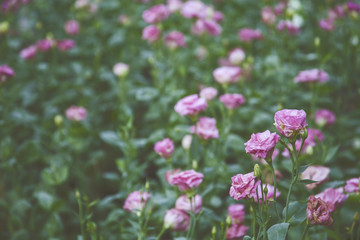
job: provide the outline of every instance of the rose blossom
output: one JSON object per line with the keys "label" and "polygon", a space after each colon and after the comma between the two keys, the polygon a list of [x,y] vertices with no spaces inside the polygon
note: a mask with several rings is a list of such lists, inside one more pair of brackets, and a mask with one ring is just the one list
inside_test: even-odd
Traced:
{"label": "rose blossom", "polygon": [[200,1],[188,1],[184,3],[181,10],[181,14],[186,18],[205,18],[206,16],[207,6],[203,3]]}
{"label": "rose blossom", "polygon": [[319,109],[321,110],[317,110],[315,114],[315,123],[319,125],[320,126],[328,125],[332,125],[335,122],[336,118],[335,114],[329,110],[325,109]]}
{"label": "rose blossom", "polygon": [[57,46],[59,50],[64,51],[70,50],[71,49],[75,46],[75,42],[73,40],[69,39],[64,39],[66,40],[60,40],[57,42]]}
{"label": "rose blossom", "polygon": [[307,218],[310,224],[313,225],[325,225],[329,226],[332,224],[333,220],[330,215],[330,212],[326,203],[319,198],[313,197],[315,196],[310,196],[309,199],[307,207]]}
{"label": "rose blossom", "polygon": [[[274,200],[274,186],[267,184],[268,185],[263,184],[263,189],[265,189],[265,185],[267,187],[268,191],[267,196],[267,200]],[[257,188],[258,194],[260,199],[260,203],[262,203],[262,194],[261,185],[259,184]],[[253,196],[255,202],[259,202],[257,196],[256,191]],[[277,199],[280,196],[281,192],[277,189],[276,196]],[[264,192],[264,196],[265,198],[265,194]]]}
{"label": "rose blossom", "polygon": [[288,109],[282,109],[284,110],[277,111],[275,114],[274,118],[275,122],[274,124],[280,134],[288,138],[293,137],[300,133],[302,133],[307,125],[306,120],[306,113],[304,110]]}
{"label": "rose blossom", "polygon": [[230,190],[229,195],[236,200],[245,199],[251,198],[256,191],[257,186],[260,184],[260,180],[256,181],[256,176],[254,176],[254,172],[252,172],[244,175],[242,174],[236,174],[238,175],[232,177],[232,184]]}
{"label": "rose blossom", "polygon": [[205,117],[201,117],[197,123],[196,126],[192,126],[190,130],[191,130],[192,133],[196,133],[199,137],[200,139],[207,140],[211,138],[216,138],[216,140],[219,136],[219,132],[217,128],[216,127],[216,119],[212,118]]}
{"label": "rose blossom", "polygon": [[0,65],[0,82],[4,82],[9,78],[14,76],[14,72],[12,68],[11,68],[7,65]]}
{"label": "rose blossom", "polygon": [[78,106],[72,106],[66,110],[66,116],[69,120],[76,121],[81,121],[85,119],[87,115],[87,110],[85,108]]}
{"label": "rose blossom", "polygon": [[339,5],[335,6],[332,10],[331,8],[328,12],[328,19],[331,19],[336,20],[338,18],[343,18],[345,16],[345,12],[343,7],[342,5]]}
{"label": "rose blossom", "polygon": [[359,188],[360,188],[359,186],[359,182],[360,178],[352,178],[348,180],[347,179],[346,184],[344,188],[347,193],[359,192],[360,191]]}
{"label": "rose blossom", "polygon": [[219,36],[222,30],[221,26],[215,21],[214,20],[198,19],[192,27],[192,33],[196,35],[201,35],[206,32],[211,35],[214,36]]}
{"label": "rose blossom", "polygon": [[352,2],[347,2],[346,5],[348,10],[351,11],[355,11],[360,13],[360,5],[358,3]]}
{"label": "rose blossom", "polygon": [[266,24],[271,25],[275,23],[276,19],[276,15],[272,8],[268,6],[264,7],[261,11],[261,15],[262,21]]}
{"label": "rose blossom", "polygon": [[242,225],[234,224],[227,229],[226,236],[227,239],[241,239],[245,236],[248,229],[248,227]]}
{"label": "rose blossom", "polygon": [[228,207],[228,214],[231,218],[231,223],[234,224],[239,224],[243,222],[245,215],[245,206],[242,204],[233,204]]}
{"label": "rose blossom", "polygon": [[160,32],[157,26],[153,25],[148,25],[150,26],[145,27],[142,32],[142,39],[146,40],[151,43],[156,41],[157,40],[158,40]]}
{"label": "rose blossom", "polygon": [[79,22],[75,20],[70,20],[65,23],[64,28],[65,32],[70,35],[74,35],[78,34],[80,27]]}
{"label": "rose blossom", "polygon": [[320,28],[322,28],[324,30],[329,31],[333,31],[335,28],[333,19],[321,19],[318,23]]}
{"label": "rose blossom", "polygon": [[279,2],[274,8],[276,15],[281,15],[283,11],[283,10],[287,8],[287,0],[286,0],[282,2]]}
{"label": "rose blossom", "polygon": [[32,59],[36,54],[37,52],[37,47],[35,45],[31,45],[33,46],[30,46],[21,50],[20,55],[20,57],[26,60]]}
{"label": "rose blossom", "polygon": [[200,111],[204,111],[207,107],[207,103],[205,99],[203,98],[199,98],[197,94],[193,94],[185,97],[178,101],[174,108],[176,112],[180,114],[181,116],[190,115],[194,115],[200,112]]}
{"label": "rose blossom", "polygon": [[129,65],[121,62],[117,63],[113,66],[113,73],[118,77],[125,77],[129,72],[129,67],[130,69]]}
{"label": "rose blossom", "polygon": [[164,226],[166,229],[170,228],[177,231],[186,231],[188,228],[190,224],[190,218],[184,211],[173,208],[171,209],[166,211],[164,218]]}
{"label": "rose blossom", "polygon": [[154,146],[154,149],[156,152],[158,154],[162,157],[167,159],[171,157],[174,151],[174,143],[168,138],[166,138],[162,140],[157,142]]}
{"label": "rose blossom", "polygon": [[300,29],[291,22],[292,21],[286,20],[282,20],[278,23],[277,28],[280,31],[284,31],[285,28],[288,31],[289,35],[298,35],[300,33]]}
{"label": "rose blossom", "polygon": [[42,39],[44,40],[39,40],[36,45],[37,45],[37,48],[44,52],[48,51],[52,46],[53,44],[53,40],[49,39]]}
{"label": "rose blossom", "polygon": [[308,70],[300,71],[296,77],[294,78],[294,82],[326,82],[329,80],[329,76],[325,71],[318,69],[310,69],[312,70]]}
{"label": "rose blossom", "polygon": [[236,48],[232,50],[228,53],[228,59],[230,63],[234,65],[238,65],[244,61],[246,56],[244,50],[240,48]]}
{"label": "rose blossom", "polygon": [[272,153],[277,143],[280,139],[280,136],[275,133],[271,133],[268,129],[264,132],[251,135],[251,139],[244,144],[246,147],[245,146],[246,153],[251,154],[256,157],[260,158],[265,159]]}
{"label": "rose blossom", "polygon": [[240,67],[234,66],[224,66],[218,68],[213,71],[213,76],[215,80],[221,84],[226,84],[235,82],[239,81],[240,78],[242,73],[242,69]]}
{"label": "rose blossom", "polygon": [[170,184],[171,184],[173,177],[181,171],[180,169],[171,169],[173,170],[168,170],[164,175],[164,177],[167,183],[168,182]]}
{"label": "rose blossom", "polygon": [[170,15],[170,13],[165,5],[161,4],[154,6],[153,7],[149,9],[144,11],[142,15],[144,21],[150,24],[156,23],[160,22],[165,19]]}
{"label": "rose blossom", "polygon": [[170,184],[173,185],[177,185],[180,191],[186,191],[197,187],[203,180],[204,175],[193,170],[185,170],[187,171],[180,172],[176,174],[173,175]]}
{"label": "rose blossom", "polygon": [[181,32],[175,31],[173,31],[166,35],[164,39],[166,47],[167,47],[170,49],[176,49],[177,47],[181,47],[185,48],[186,46],[185,38],[183,34]]}
{"label": "rose blossom", "polygon": [[210,87],[206,87],[200,90],[200,97],[205,99],[205,100],[209,102],[210,101],[212,100],[217,96],[218,92],[216,88]]}
{"label": "rose blossom", "polygon": [[182,210],[186,212],[190,212],[192,208],[192,212],[196,212],[194,213],[197,214],[201,211],[202,205],[202,198],[201,196],[197,194],[196,196],[192,198],[192,205],[191,207],[190,200],[187,196],[188,195],[182,195],[176,200],[175,207],[177,209]]}
{"label": "rose blossom", "polygon": [[348,196],[343,193],[343,188],[338,188],[336,189],[332,188],[329,188],[314,196],[317,198],[319,198],[327,204],[329,209],[330,213],[334,211],[337,207],[344,203]]}
{"label": "rose blossom", "polygon": [[256,30],[248,28],[242,28],[238,33],[240,39],[244,42],[252,42],[250,41],[255,40],[262,39],[262,34],[260,30],[256,29]]}
{"label": "rose blossom", "polygon": [[124,204],[123,207],[125,210],[136,213],[139,212],[141,212],[143,208],[144,208],[147,201],[150,197],[151,196],[150,194],[146,192],[135,191],[131,193],[130,193],[126,199]]}
{"label": "rose blossom", "polygon": [[308,190],[312,190],[313,189],[318,185],[326,181],[327,181],[329,173],[330,173],[330,168],[323,166],[310,166],[306,168],[306,169],[301,175],[301,179],[308,179],[316,182],[305,185]]}
{"label": "rose blossom", "polygon": [[172,13],[177,11],[181,9],[183,4],[181,0],[167,0],[167,6],[168,10]]}
{"label": "rose blossom", "polygon": [[230,109],[234,109],[244,104],[245,103],[245,99],[242,94],[239,94],[235,93],[233,94],[225,94],[220,96],[219,98],[220,102],[222,102],[225,106],[226,108]]}

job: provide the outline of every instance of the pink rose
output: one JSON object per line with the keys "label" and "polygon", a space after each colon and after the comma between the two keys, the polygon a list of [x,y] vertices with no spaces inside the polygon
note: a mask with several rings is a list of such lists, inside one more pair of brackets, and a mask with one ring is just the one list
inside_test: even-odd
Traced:
{"label": "pink rose", "polygon": [[66,110],[66,116],[69,120],[76,121],[81,121],[85,119],[87,115],[87,110],[85,108],[78,106],[72,106]]}
{"label": "pink rose", "polygon": [[352,178],[348,180],[347,179],[346,184],[344,188],[347,193],[359,192],[360,190],[359,182],[360,178]]}
{"label": "pink rose", "polygon": [[300,33],[300,29],[291,22],[292,21],[286,20],[282,20],[278,23],[277,28],[280,31],[284,31],[285,28],[288,31],[289,35],[298,35]]}
{"label": "pink rose", "polygon": [[262,34],[260,30],[256,29],[256,30],[248,28],[242,28],[238,33],[240,39],[244,42],[251,42],[253,40],[257,40],[262,39]]}
{"label": "pink rose", "polygon": [[149,42],[156,42],[154,41],[158,40],[160,32],[157,26],[153,25],[148,25],[150,26],[145,27],[142,32],[142,39],[147,40]]}
{"label": "pink rose", "polygon": [[329,31],[333,31],[335,28],[333,19],[321,19],[318,24],[320,25],[318,26],[324,30]]}
{"label": "pink rose", "polygon": [[280,134],[287,138],[294,137],[300,133],[303,133],[304,130],[307,125],[306,120],[306,113],[304,110],[288,109],[282,109],[284,110],[277,111],[275,114],[274,118],[275,122],[274,124]]}
{"label": "pink rose", "polygon": [[219,138],[219,132],[217,128],[216,127],[216,119],[212,118],[205,117],[201,117],[197,123],[196,126],[192,126],[190,130],[191,130],[192,133],[196,133],[200,139],[207,140],[211,138]]}
{"label": "pink rose", "polygon": [[336,189],[332,188],[329,188],[314,196],[317,198],[319,198],[327,204],[330,213],[334,211],[335,209],[336,208],[344,203],[348,196],[343,193],[343,188],[338,188]]}
{"label": "pink rose", "polygon": [[158,155],[159,154],[162,157],[167,159],[171,157],[174,151],[174,143],[168,138],[166,138],[158,142],[154,145],[154,149]]}
{"label": "pink rose", "polygon": [[346,5],[348,10],[351,11],[359,12],[360,14],[360,5],[358,3],[352,2],[347,2]]}
{"label": "pink rose", "polygon": [[261,11],[261,16],[262,20],[265,24],[272,25],[275,23],[276,19],[276,15],[272,8],[268,6],[264,7]]}
{"label": "pink rose", "polygon": [[162,4],[160,4],[155,6],[143,12],[142,16],[145,22],[152,24],[160,22],[167,18],[170,14],[170,13],[166,6]]}
{"label": "pink rose", "polygon": [[42,39],[44,40],[39,40],[36,45],[37,45],[37,48],[44,52],[48,51],[53,46],[54,42],[53,40],[49,39]]}
{"label": "pink rose", "polygon": [[193,213],[194,211],[196,215],[197,214],[201,211],[202,205],[202,198],[201,196],[197,194],[196,196],[192,198],[192,206],[190,203],[190,199],[186,196],[188,195],[182,195],[176,200],[175,207],[177,209],[182,210],[186,212],[191,212],[191,208]]}
{"label": "pink rose", "polygon": [[245,206],[242,204],[233,204],[228,207],[228,214],[231,218],[232,225],[233,224],[239,224],[243,222],[246,213],[245,212]]}
{"label": "pink rose", "polygon": [[169,11],[170,12],[172,13],[177,11],[181,9],[183,4],[181,0],[167,0],[167,7]]}
{"label": "pink rose", "polygon": [[330,215],[330,212],[326,203],[319,198],[313,197],[315,196],[310,196],[309,199],[307,209],[307,216],[308,222],[312,225],[325,225],[329,226],[332,224],[333,220]]}
{"label": "pink rose", "polygon": [[74,20],[70,20],[66,22],[64,26],[65,32],[70,35],[77,35],[79,31],[80,27],[80,25],[78,21]]}
{"label": "pink rose", "polygon": [[[267,184],[268,185],[263,184],[263,189],[265,189],[265,185],[267,187],[268,191],[267,196],[267,200],[274,200],[274,186]],[[256,192],[254,193],[253,197],[255,202],[259,202],[262,203],[262,194],[261,185],[259,184],[257,188],[260,201],[259,201],[257,197]],[[280,196],[281,192],[277,189],[276,196],[277,199]],[[265,198],[265,194],[264,192],[264,196]]]}
{"label": "pink rose", "polygon": [[11,68],[7,65],[0,65],[0,82],[4,82],[11,77],[15,76],[14,75],[14,72],[12,68]]}
{"label": "pink rose", "polygon": [[243,49],[239,48],[236,48],[232,50],[228,53],[228,58],[229,62],[233,65],[238,65],[244,61],[245,59],[245,51]]}
{"label": "pink rose", "polygon": [[242,225],[234,224],[227,229],[226,238],[229,239],[241,239],[245,236],[248,229],[248,227]]}
{"label": "pink rose", "polygon": [[217,96],[218,92],[216,88],[210,87],[206,87],[200,90],[200,97],[205,99],[205,100],[209,102],[210,101],[212,100]]}
{"label": "pink rose", "polygon": [[118,77],[124,77],[129,73],[129,69],[130,69],[129,65],[121,62],[117,63],[113,66],[113,73]]}
{"label": "pink rose", "polygon": [[168,182],[170,184],[172,183],[173,179],[173,177],[181,171],[180,169],[175,169],[171,170],[168,170],[165,174],[164,176],[167,183]]}
{"label": "pink rose", "polygon": [[319,125],[320,126],[328,125],[332,125],[335,122],[336,118],[335,114],[329,110],[325,109],[321,109],[317,111],[316,110],[315,117],[315,123]]}
{"label": "pink rose", "polygon": [[331,19],[336,20],[338,18],[343,18],[345,16],[345,12],[343,7],[342,5],[339,5],[335,6],[332,10],[331,8],[328,12],[328,19]]}
{"label": "pink rose", "polygon": [[36,55],[37,51],[37,47],[35,45],[31,45],[33,46],[30,46],[26,48],[21,50],[20,55],[21,58],[27,60],[31,59]]}
{"label": "pink rose", "polygon": [[179,47],[181,47],[185,48],[186,46],[185,38],[183,34],[181,32],[175,31],[173,31],[166,35],[164,39],[166,47],[167,47],[170,49],[175,49]]}
{"label": "pink rose", "polygon": [[60,40],[57,42],[57,46],[59,50],[63,51],[67,51],[71,49],[75,46],[75,42],[73,40],[69,39],[64,39],[66,40]]}
{"label": "pink rose", "polygon": [[187,171],[180,172],[174,175],[173,176],[170,183],[172,185],[177,185],[180,191],[188,191],[188,190],[196,188],[203,180],[204,175],[193,170],[185,170]]}
{"label": "pink rose", "polygon": [[244,104],[245,103],[245,99],[242,94],[238,94],[236,93],[234,94],[225,94],[220,96],[219,98],[220,102],[222,102],[225,106],[226,108],[230,109],[234,109]]}
{"label": "pink rose", "polygon": [[229,196],[235,199],[236,200],[253,198],[255,192],[256,195],[256,189],[259,184],[260,184],[260,180],[256,181],[256,176],[254,176],[254,172],[249,173],[244,175],[242,174],[236,174],[238,175],[232,177],[232,183],[229,194],[231,195]]}
{"label": "pink rose", "polygon": [[242,74],[242,70],[240,67],[234,66],[225,66],[217,68],[213,72],[213,76],[215,80],[221,84],[225,84],[232,83],[239,81]]}
{"label": "pink rose", "polygon": [[185,231],[189,228],[190,222],[190,218],[184,211],[173,208],[171,209],[166,211],[164,218],[164,226],[166,229],[170,228],[177,231]]}
{"label": "pink rose", "polygon": [[207,14],[206,12],[207,10],[207,6],[203,3],[200,1],[188,1],[184,3],[181,10],[181,14],[186,18],[205,18]]}
{"label": "pink rose", "polygon": [[196,35],[201,35],[206,32],[207,33],[213,36],[219,36],[222,30],[221,26],[215,21],[214,20],[198,19],[192,27],[192,33]]}
{"label": "pink rose", "polygon": [[271,156],[268,155],[272,153],[277,143],[280,139],[280,136],[275,133],[271,133],[268,129],[264,132],[251,135],[251,139],[243,145],[247,146],[245,148],[246,153],[251,154],[256,157],[264,159]]}
{"label": "pink rose", "polygon": [[201,98],[199,98],[197,94],[193,94],[183,98],[182,99],[178,101],[174,108],[176,112],[180,114],[181,116],[190,115],[195,115],[199,113],[200,111],[204,111],[207,107],[207,103],[205,99]]}
{"label": "pink rose", "polygon": [[294,78],[294,82],[326,82],[329,80],[329,76],[325,71],[317,69],[310,69],[312,70],[308,70],[300,71],[296,77]]}
{"label": "pink rose", "polygon": [[213,14],[212,18],[213,20],[219,22],[217,21],[221,21],[225,18],[224,17],[223,13],[219,11],[215,11]]}
{"label": "pink rose", "polygon": [[131,193],[130,193],[126,199],[124,204],[123,207],[126,210],[130,212],[138,213],[142,211],[143,207],[144,208],[147,201],[150,197],[151,196],[150,194],[146,192],[135,191]]}
{"label": "pink rose", "polygon": [[310,166],[306,168],[306,169],[301,175],[301,179],[306,179],[314,181],[316,181],[316,182],[305,185],[308,190],[312,190],[313,189],[318,185],[326,181],[327,181],[329,173],[330,173],[330,168],[323,166]]}

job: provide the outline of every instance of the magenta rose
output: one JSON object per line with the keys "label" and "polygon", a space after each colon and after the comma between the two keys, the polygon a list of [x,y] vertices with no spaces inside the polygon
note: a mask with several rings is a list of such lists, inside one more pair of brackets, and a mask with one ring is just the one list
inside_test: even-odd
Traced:
{"label": "magenta rose", "polygon": [[347,2],[346,5],[348,10],[351,11],[359,12],[360,14],[360,4],[359,4],[355,2]]}
{"label": "magenta rose", "polygon": [[184,211],[177,209],[173,208],[171,209],[166,211],[164,218],[164,227],[167,229],[172,229],[176,231],[185,231],[189,228],[190,222],[190,218]]}
{"label": "magenta rose", "polygon": [[327,204],[329,209],[330,213],[334,211],[337,207],[341,206],[345,201],[347,199],[348,195],[344,194],[343,188],[338,188],[336,189],[332,188],[329,188],[314,196],[317,198],[319,198]]}
{"label": "magenta rose", "polygon": [[153,25],[148,25],[150,26],[145,27],[142,32],[142,39],[146,40],[151,43],[157,41],[159,37],[160,32],[157,26]]}
{"label": "magenta rose", "polygon": [[294,78],[294,82],[298,83],[299,82],[326,82],[329,80],[329,76],[325,71],[318,69],[310,69],[312,70],[308,70],[300,71],[296,77]]}
{"label": "magenta rose", "polygon": [[213,76],[216,81],[221,84],[226,84],[233,83],[239,81],[242,74],[242,70],[240,67],[234,66],[223,66],[218,68],[213,71]]}
{"label": "magenta rose", "polygon": [[219,99],[225,106],[226,108],[230,109],[234,109],[244,104],[245,103],[245,99],[242,94],[239,94],[235,93],[233,94],[225,94],[220,96]]}
{"label": "magenta rose", "polygon": [[316,182],[305,185],[308,190],[312,190],[313,189],[318,185],[326,181],[327,181],[329,173],[330,173],[330,168],[323,166],[310,166],[306,168],[306,169],[301,175],[301,179],[306,179],[314,181],[316,181]]}
{"label": "magenta rose", "polygon": [[182,195],[176,200],[175,207],[177,209],[182,210],[186,212],[195,212],[195,214],[197,214],[201,211],[202,205],[202,198],[201,196],[197,194],[196,196],[192,198],[192,206],[190,203],[190,199],[186,196],[188,195]]}
{"label": "magenta rose", "polygon": [[146,23],[152,24],[160,22],[167,18],[170,14],[170,13],[166,6],[162,4],[158,4],[160,5],[153,6],[153,7],[149,9],[144,11],[142,15],[143,18]]}
{"label": "magenta rose", "polygon": [[87,110],[85,108],[78,106],[72,106],[66,110],[66,116],[69,120],[76,121],[81,121],[85,119],[87,115]]}
{"label": "magenta rose", "polygon": [[232,50],[228,53],[228,58],[229,62],[233,65],[238,65],[244,61],[246,55],[244,50],[240,48],[236,48]]}
{"label": "magenta rose", "polygon": [[42,51],[45,52],[51,49],[51,48],[54,44],[54,41],[50,39],[42,39],[44,40],[39,40],[37,43],[37,48]]}
{"label": "magenta rose", "polygon": [[200,97],[205,99],[205,100],[209,102],[210,101],[212,100],[217,96],[218,92],[216,88],[210,87],[206,87],[200,90]]}
{"label": "magenta rose", "polygon": [[238,33],[240,39],[244,42],[251,42],[253,40],[257,40],[262,39],[262,35],[261,31],[257,29],[243,28]]}
{"label": "magenta rose", "polygon": [[316,110],[315,117],[315,122],[320,126],[328,125],[332,125],[335,122],[336,118],[335,114],[329,110],[325,109],[321,109],[317,111]]}
{"label": "magenta rose", "polygon": [[150,194],[146,192],[135,191],[131,193],[130,193],[126,199],[124,204],[123,207],[126,210],[132,212],[137,213],[141,212],[143,208],[144,208],[147,201],[150,197],[151,196]]}
{"label": "magenta rose", "polygon": [[66,40],[60,40],[57,42],[57,46],[60,51],[67,51],[73,48],[74,46],[75,48],[75,42],[73,40],[69,39],[64,39]]}
{"label": "magenta rose", "polygon": [[158,142],[154,145],[154,149],[156,153],[160,155],[162,157],[167,159],[171,157],[174,151],[174,143],[168,138],[166,138]]}
{"label": "magenta rose", "polygon": [[[274,200],[274,186],[267,184],[268,185],[263,184],[263,189],[265,189],[265,185],[267,187],[268,191],[267,196],[267,200]],[[260,200],[258,200],[256,192],[254,193],[253,197],[255,202],[259,202],[262,203],[262,194],[261,185],[259,184],[257,188],[258,193],[259,197]],[[281,192],[277,189],[276,196],[277,199],[280,196]],[[265,194],[264,192],[264,196],[265,198]]]}
{"label": "magenta rose", "polygon": [[207,107],[207,103],[205,99],[203,98],[199,98],[197,94],[193,94],[193,95],[188,96],[178,101],[174,108],[176,112],[180,114],[181,116],[185,116],[185,115],[189,116],[198,114],[200,111],[204,111]]}
{"label": "magenta rose", "polygon": [[20,55],[21,58],[27,60],[31,59],[36,55],[37,51],[37,47],[35,45],[31,45],[33,46],[30,46],[26,48],[21,50]]}
{"label": "magenta rose", "polygon": [[170,184],[178,186],[179,190],[182,191],[187,191],[195,188],[203,181],[204,175],[193,170],[185,170],[187,171],[180,172],[172,176],[172,178]]}
{"label": "magenta rose", "polygon": [[201,117],[197,123],[196,126],[192,126],[190,130],[192,131],[190,132],[196,133],[200,139],[207,140],[211,138],[219,138],[219,132],[216,126],[216,119],[212,118],[205,117]]}
{"label": "magenta rose", "polygon": [[309,224],[314,225],[324,225],[329,226],[332,224],[333,220],[330,215],[330,212],[326,203],[319,198],[313,197],[315,196],[310,196],[309,199],[307,209],[307,217]]}
{"label": "magenta rose", "polygon": [[249,173],[244,175],[242,174],[236,174],[238,175],[232,177],[232,183],[229,194],[231,195],[229,196],[235,199],[236,200],[253,198],[255,192],[256,195],[256,189],[259,184],[260,184],[260,180],[256,181],[256,176],[254,176],[254,172]]}
{"label": "magenta rose", "polygon": [[80,29],[80,25],[78,21],[74,20],[70,20],[65,23],[64,28],[65,32],[70,35],[74,35],[78,34],[78,33]]}
{"label": "magenta rose", "polygon": [[346,184],[344,188],[347,193],[359,192],[360,190],[359,182],[360,178],[352,178],[348,180],[347,179]]}
{"label": "magenta rose", "polygon": [[246,213],[245,212],[245,206],[242,204],[233,204],[228,207],[228,214],[231,218],[232,225],[233,224],[239,224],[243,222]]}
{"label": "magenta rose", "polygon": [[278,23],[277,28],[278,30],[282,32],[285,30],[287,30],[288,34],[291,35],[298,35],[300,33],[300,29],[291,22],[292,21],[286,20],[282,20]]}
{"label": "magenta rose", "polygon": [[185,48],[186,46],[185,38],[183,34],[181,32],[177,31],[173,31],[166,35],[164,39],[164,40],[166,47],[168,47],[170,49],[175,49],[179,47],[181,47]]}
{"label": "magenta rose", "polygon": [[288,109],[284,109],[275,113],[275,117],[274,118],[275,122],[274,124],[277,129],[282,136],[289,138],[294,137],[298,135],[300,133],[302,133],[307,125],[306,120],[306,113],[304,110]]}
{"label": "magenta rose", "polygon": [[226,238],[229,239],[241,239],[245,236],[248,229],[248,227],[242,225],[236,224],[232,224],[227,230],[226,234]]}
{"label": "magenta rose", "polygon": [[12,68],[11,68],[7,65],[1,65],[0,68],[0,82],[4,82],[11,77],[13,77],[15,73],[14,72]]}
{"label": "magenta rose", "polygon": [[251,135],[251,139],[243,145],[247,146],[245,148],[246,153],[251,154],[256,157],[258,158],[265,159],[272,153],[277,143],[280,139],[280,136],[275,133],[271,133],[268,129],[264,132]]}

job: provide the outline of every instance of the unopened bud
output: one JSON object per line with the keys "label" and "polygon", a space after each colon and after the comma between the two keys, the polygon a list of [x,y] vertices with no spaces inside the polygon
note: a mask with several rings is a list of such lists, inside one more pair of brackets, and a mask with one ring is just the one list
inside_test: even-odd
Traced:
{"label": "unopened bud", "polygon": [[254,169],[254,175],[259,178],[261,178],[262,172],[261,174],[261,170],[259,164],[255,164]]}
{"label": "unopened bud", "polygon": [[304,128],[303,134],[302,132],[301,135],[302,139],[304,139],[305,140],[308,136],[308,132],[307,128]]}
{"label": "unopened bud", "polygon": [[350,14],[351,18],[355,20],[359,19],[358,18],[358,13],[355,11],[351,11]]}
{"label": "unopened bud", "polygon": [[9,23],[5,21],[6,22],[1,22],[0,25],[0,34],[5,33],[8,31],[9,27]]}
{"label": "unopened bud", "polygon": [[63,121],[63,117],[60,115],[56,115],[54,118],[54,120],[55,124],[59,127],[62,125]]}
{"label": "unopened bud", "polygon": [[148,192],[149,192],[150,185],[148,180],[147,182],[146,180],[145,187],[145,191]]}
{"label": "unopened bud", "polygon": [[227,216],[226,221],[226,225],[230,225],[231,223],[231,216]]}
{"label": "unopened bud", "polygon": [[42,23],[41,22],[37,22],[36,25],[37,30],[38,29],[42,29]]}
{"label": "unopened bud", "polygon": [[80,199],[81,197],[80,192],[77,190],[76,189],[75,195],[77,199]]}
{"label": "unopened bud", "polygon": [[182,140],[182,146],[185,150],[189,150],[191,146],[192,140],[192,136],[190,135],[185,135]]}
{"label": "unopened bud", "polygon": [[213,226],[212,231],[211,232],[214,237],[216,234],[216,226]]}
{"label": "unopened bud", "polygon": [[315,47],[319,47],[321,43],[321,41],[319,37],[315,37],[314,42]]}
{"label": "unopened bud", "polygon": [[265,196],[267,196],[268,192],[267,184],[266,186],[265,184],[264,191]]}
{"label": "unopened bud", "polygon": [[192,163],[192,167],[195,171],[198,167],[198,164],[196,160],[193,160]]}
{"label": "unopened bud", "polygon": [[115,64],[113,68],[113,71],[116,76],[121,77],[125,77],[129,72],[129,65],[120,62],[120,63]]}
{"label": "unopened bud", "polygon": [[356,223],[359,219],[359,215],[358,212],[356,212],[353,217],[353,219]]}

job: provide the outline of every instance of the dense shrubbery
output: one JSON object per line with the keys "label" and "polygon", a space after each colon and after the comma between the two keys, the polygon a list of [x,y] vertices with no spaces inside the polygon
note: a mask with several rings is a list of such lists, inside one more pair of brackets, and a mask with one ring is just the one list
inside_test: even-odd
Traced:
{"label": "dense shrubbery", "polygon": [[334,1],[290,1],[219,0],[215,1],[99,0],[54,1],[42,0],[2,0],[0,20],[0,231],[0,239],[241,239],[302,239],[333,239],[360,239],[359,200],[360,152],[360,47],[360,6],[357,2]]}

